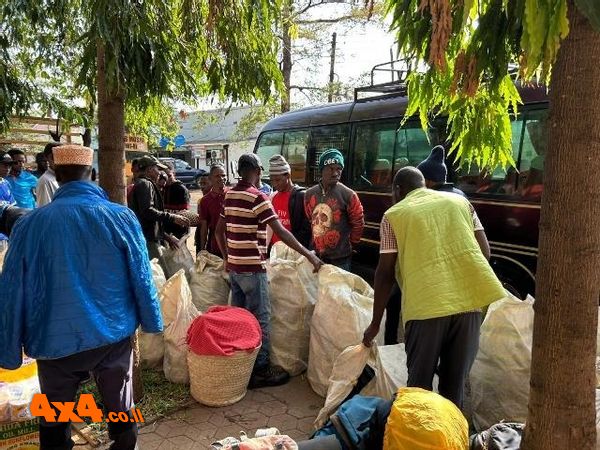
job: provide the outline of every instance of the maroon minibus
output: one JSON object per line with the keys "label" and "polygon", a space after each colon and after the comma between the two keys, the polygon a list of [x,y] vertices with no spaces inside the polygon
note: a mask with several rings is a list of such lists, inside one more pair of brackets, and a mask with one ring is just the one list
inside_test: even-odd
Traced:
{"label": "maroon minibus", "polygon": [[[408,101],[404,92],[341,103],[305,108],[283,114],[269,121],[261,131],[254,150],[260,156],[267,175],[269,158],[275,154],[283,154],[291,166],[291,177],[295,183],[306,186],[314,185],[319,179],[317,164],[320,153],[329,148],[338,148],[345,155],[346,163],[342,181],[358,193],[364,207],[366,225],[354,263],[373,270],[378,261],[379,227],[383,212],[391,206],[391,181],[396,170],[407,165],[415,166],[425,159],[434,145],[441,144],[448,148],[446,125],[444,118],[434,120],[426,134],[417,117],[411,117],[401,125]],[[492,251],[491,263],[496,273],[510,291],[522,298],[534,293],[538,245],[538,228],[544,159],[547,139],[546,124],[548,101],[545,87],[518,87],[523,102],[512,122],[512,147],[515,166],[506,170],[498,169],[493,172],[480,171],[475,167],[459,168],[450,155],[447,159],[450,181],[467,194],[485,227]]]}

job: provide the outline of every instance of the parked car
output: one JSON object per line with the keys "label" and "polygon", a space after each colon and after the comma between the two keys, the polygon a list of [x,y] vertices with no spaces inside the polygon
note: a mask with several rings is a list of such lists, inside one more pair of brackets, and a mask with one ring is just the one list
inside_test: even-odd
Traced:
{"label": "parked car", "polygon": [[195,185],[199,187],[199,181],[200,177],[207,174],[206,170],[192,168],[188,163],[182,160],[175,158],[166,157],[162,157],[158,159],[164,163],[170,163],[174,165],[175,169],[175,177],[187,186]]}

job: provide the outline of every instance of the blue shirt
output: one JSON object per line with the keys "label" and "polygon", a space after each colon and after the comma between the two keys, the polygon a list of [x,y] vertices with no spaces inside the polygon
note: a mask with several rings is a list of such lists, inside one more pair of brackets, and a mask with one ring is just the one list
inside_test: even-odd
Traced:
{"label": "blue shirt", "polygon": [[58,188],[51,203],[24,216],[17,222],[11,234],[11,244],[6,255],[0,281],[0,366],[13,370],[22,363],[22,348],[28,356],[37,359],[54,359],[115,343],[132,335],[140,324],[145,332],[153,333],[162,331],[160,307],[141,226],[132,211],[124,206],[110,202],[102,189],[89,182],[69,182]]}
{"label": "blue shirt", "polygon": [[[6,202],[12,205],[16,202],[11,192],[10,185],[6,179],[0,178],[0,203]],[[9,238],[5,235],[0,232],[0,241],[6,240]]]}
{"label": "blue shirt", "polygon": [[13,195],[17,205],[22,208],[27,208],[31,209],[35,208],[35,200],[33,192],[37,184],[38,179],[32,174],[24,170],[16,177],[10,174],[7,178]]}

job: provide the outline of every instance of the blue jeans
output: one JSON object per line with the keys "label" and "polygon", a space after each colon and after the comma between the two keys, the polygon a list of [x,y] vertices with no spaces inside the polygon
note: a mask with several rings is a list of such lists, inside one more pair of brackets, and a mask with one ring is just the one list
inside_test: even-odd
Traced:
{"label": "blue jeans", "polygon": [[269,353],[270,355],[271,307],[268,292],[268,282],[266,273],[243,273],[229,272],[230,277],[232,296],[232,306],[235,306],[244,308],[253,314],[260,324],[262,332],[262,345],[257,356],[255,365],[255,369],[261,369],[269,365],[270,361]]}

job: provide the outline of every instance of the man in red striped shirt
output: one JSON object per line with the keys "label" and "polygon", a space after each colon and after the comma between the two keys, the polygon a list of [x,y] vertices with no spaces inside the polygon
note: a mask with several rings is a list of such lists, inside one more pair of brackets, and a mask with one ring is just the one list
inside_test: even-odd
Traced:
{"label": "man in red striped shirt", "polygon": [[223,210],[215,233],[219,247],[227,262],[227,268],[230,278],[232,294],[232,305],[245,308],[254,314],[261,326],[262,332],[262,346],[257,358],[250,382],[250,388],[279,385],[288,381],[289,375],[283,368],[271,364],[269,356],[270,348],[270,323],[271,309],[268,294],[268,286],[265,266],[266,254],[266,228],[268,224],[285,244],[306,257],[313,264],[316,273],[323,263],[315,254],[303,247],[287,229],[282,225],[266,195],[257,189],[262,164],[256,154],[243,154],[238,161],[238,172],[241,178],[237,185],[226,192]]}

